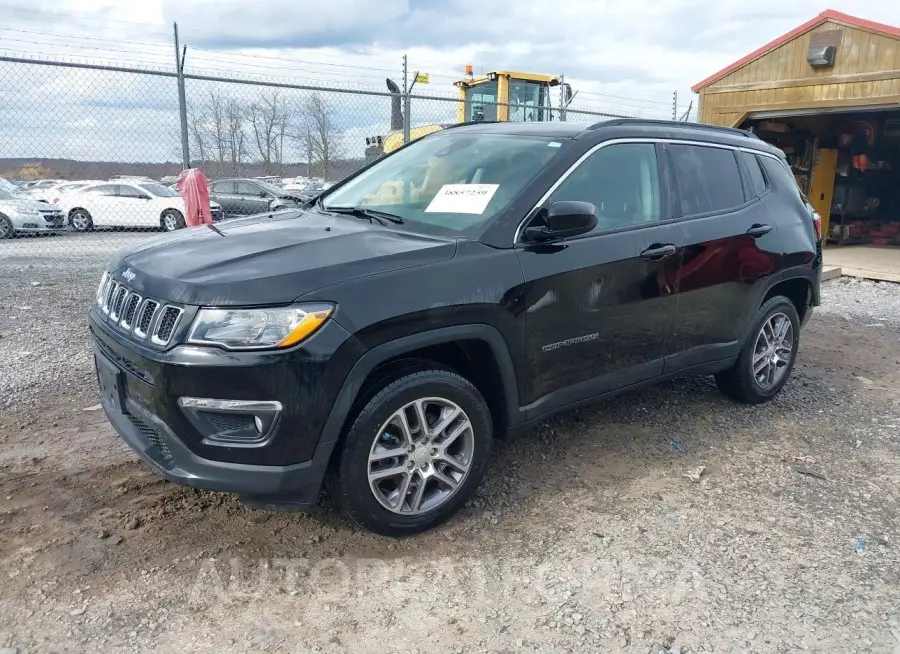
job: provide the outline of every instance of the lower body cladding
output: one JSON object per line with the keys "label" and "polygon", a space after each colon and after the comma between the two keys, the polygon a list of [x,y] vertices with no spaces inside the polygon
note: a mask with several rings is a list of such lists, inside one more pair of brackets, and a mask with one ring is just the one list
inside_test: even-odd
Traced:
{"label": "lower body cladding", "polygon": [[330,404],[325,390],[314,386],[322,365],[347,336],[344,330],[332,322],[300,349],[278,353],[229,352],[181,345],[163,353],[130,342],[92,316],[90,321],[101,404],[108,419],[122,440],[155,470],[172,482],[200,489],[238,493],[248,505],[305,510],[315,506],[336,438],[320,438]]}

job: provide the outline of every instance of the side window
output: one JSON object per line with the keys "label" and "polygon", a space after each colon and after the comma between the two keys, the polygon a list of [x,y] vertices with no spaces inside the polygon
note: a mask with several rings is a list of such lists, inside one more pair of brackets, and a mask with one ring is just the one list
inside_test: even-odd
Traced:
{"label": "side window", "polygon": [[256,185],[248,182],[236,182],[236,192],[238,195],[251,196],[258,196],[262,191],[262,189]]}
{"label": "side window", "polygon": [[690,216],[715,212],[723,212],[736,208],[745,202],[743,186],[734,151],[728,149],[704,146],[670,145],[668,149],[675,174],[680,200],[681,216]]}
{"label": "side window", "polygon": [[146,193],[132,186],[128,185],[118,185],[118,190],[117,195],[121,197],[134,198],[144,198],[148,197]]}
{"label": "side window", "polygon": [[595,206],[598,218],[598,225],[595,231],[619,228],[657,221],[661,219],[659,174],[655,146],[650,143],[612,145],[599,149],[567,177],[551,196],[549,201],[573,200],[589,202]]}
{"label": "side window", "polygon": [[767,182],[761,167],[761,163],[756,155],[743,151],[739,154],[744,160],[748,169],[753,189],[758,196],[763,195],[767,188]]}
{"label": "side window", "polygon": [[497,81],[480,84],[467,89],[465,95],[467,120],[472,121],[491,121],[497,119],[498,85]]}
{"label": "side window", "polygon": [[116,185],[112,184],[106,184],[104,185],[99,185],[85,190],[87,194],[98,196],[116,196]]}
{"label": "side window", "polygon": [[234,182],[217,182],[212,185],[212,192],[220,194],[234,194]]}
{"label": "side window", "polygon": [[768,178],[776,188],[781,188],[781,184],[786,188],[793,189],[804,204],[808,203],[798,185],[793,175],[784,164],[770,157],[759,157]]}

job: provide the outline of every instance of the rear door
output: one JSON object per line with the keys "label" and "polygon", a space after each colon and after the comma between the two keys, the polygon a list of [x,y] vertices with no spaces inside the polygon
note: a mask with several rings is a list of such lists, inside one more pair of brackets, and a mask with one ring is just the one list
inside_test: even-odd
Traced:
{"label": "rear door", "polygon": [[218,181],[212,183],[210,187],[210,198],[221,205],[223,212],[226,217],[233,217],[241,215],[240,210],[239,198],[235,192],[235,181]]}
{"label": "rear door", "polygon": [[675,309],[676,291],[670,284],[677,272],[677,250],[680,232],[671,216],[664,178],[660,175],[661,146],[644,142],[619,142],[600,147],[580,163],[550,195],[544,206],[563,199],[590,202],[597,208],[598,224],[593,233],[551,244],[519,244],[517,250],[525,278],[525,321],[528,365],[532,384],[528,401],[534,414],[652,378],[661,373]]}
{"label": "rear door", "polygon": [[675,211],[683,242],[678,279],[679,294],[672,336],[672,353],[666,361],[666,372],[727,358],[739,352],[744,329],[761,302],[768,279],[781,270],[782,258],[777,226],[756,191],[738,151],[730,147],[704,143],[691,144],[671,143],[666,145],[667,162],[674,181]]}
{"label": "rear door", "polygon": [[85,190],[84,195],[73,202],[73,205],[83,204],[91,215],[92,221],[95,226],[113,226],[118,225],[118,200],[116,196],[116,184],[99,184]]}
{"label": "rear door", "polygon": [[116,209],[118,225],[126,228],[145,227],[160,227],[160,216],[156,215],[155,206],[149,194],[136,187],[129,184],[117,184],[117,196],[118,200]]}

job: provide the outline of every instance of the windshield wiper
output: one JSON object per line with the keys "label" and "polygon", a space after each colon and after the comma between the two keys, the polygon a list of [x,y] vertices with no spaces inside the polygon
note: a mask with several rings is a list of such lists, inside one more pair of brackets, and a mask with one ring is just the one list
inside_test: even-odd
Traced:
{"label": "windshield wiper", "polygon": [[385,226],[389,222],[395,224],[403,224],[404,220],[399,216],[390,213],[363,207],[350,207],[346,206],[332,207],[326,207],[320,205],[325,211],[329,212],[356,216],[369,219],[371,221],[376,221]]}

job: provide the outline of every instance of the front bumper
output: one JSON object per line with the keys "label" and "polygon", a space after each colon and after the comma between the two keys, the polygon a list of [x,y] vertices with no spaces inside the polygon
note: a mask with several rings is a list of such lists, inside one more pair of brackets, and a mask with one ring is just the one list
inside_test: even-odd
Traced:
{"label": "front bumper", "polygon": [[17,233],[60,233],[66,231],[66,226],[61,214],[58,219],[46,219],[42,216],[36,216],[16,217],[12,220],[13,228]]}
{"label": "front bumper", "polygon": [[[167,351],[151,351],[118,334],[91,311],[90,323],[102,408],[118,435],[151,467],[172,482],[196,488],[237,493],[265,504],[265,498],[278,498],[277,503],[288,497],[293,508],[303,509],[315,503],[336,439],[320,439],[321,429],[330,407],[327,389],[320,387],[326,376],[317,368],[328,359],[323,353],[338,348],[347,335],[337,323],[330,323],[300,348],[281,353],[236,353],[207,348],[178,346]],[[271,426],[271,434],[260,442],[251,444],[228,441],[210,430],[210,426],[178,402],[188,396],[192,397],[280,402],[284,409]]]}

